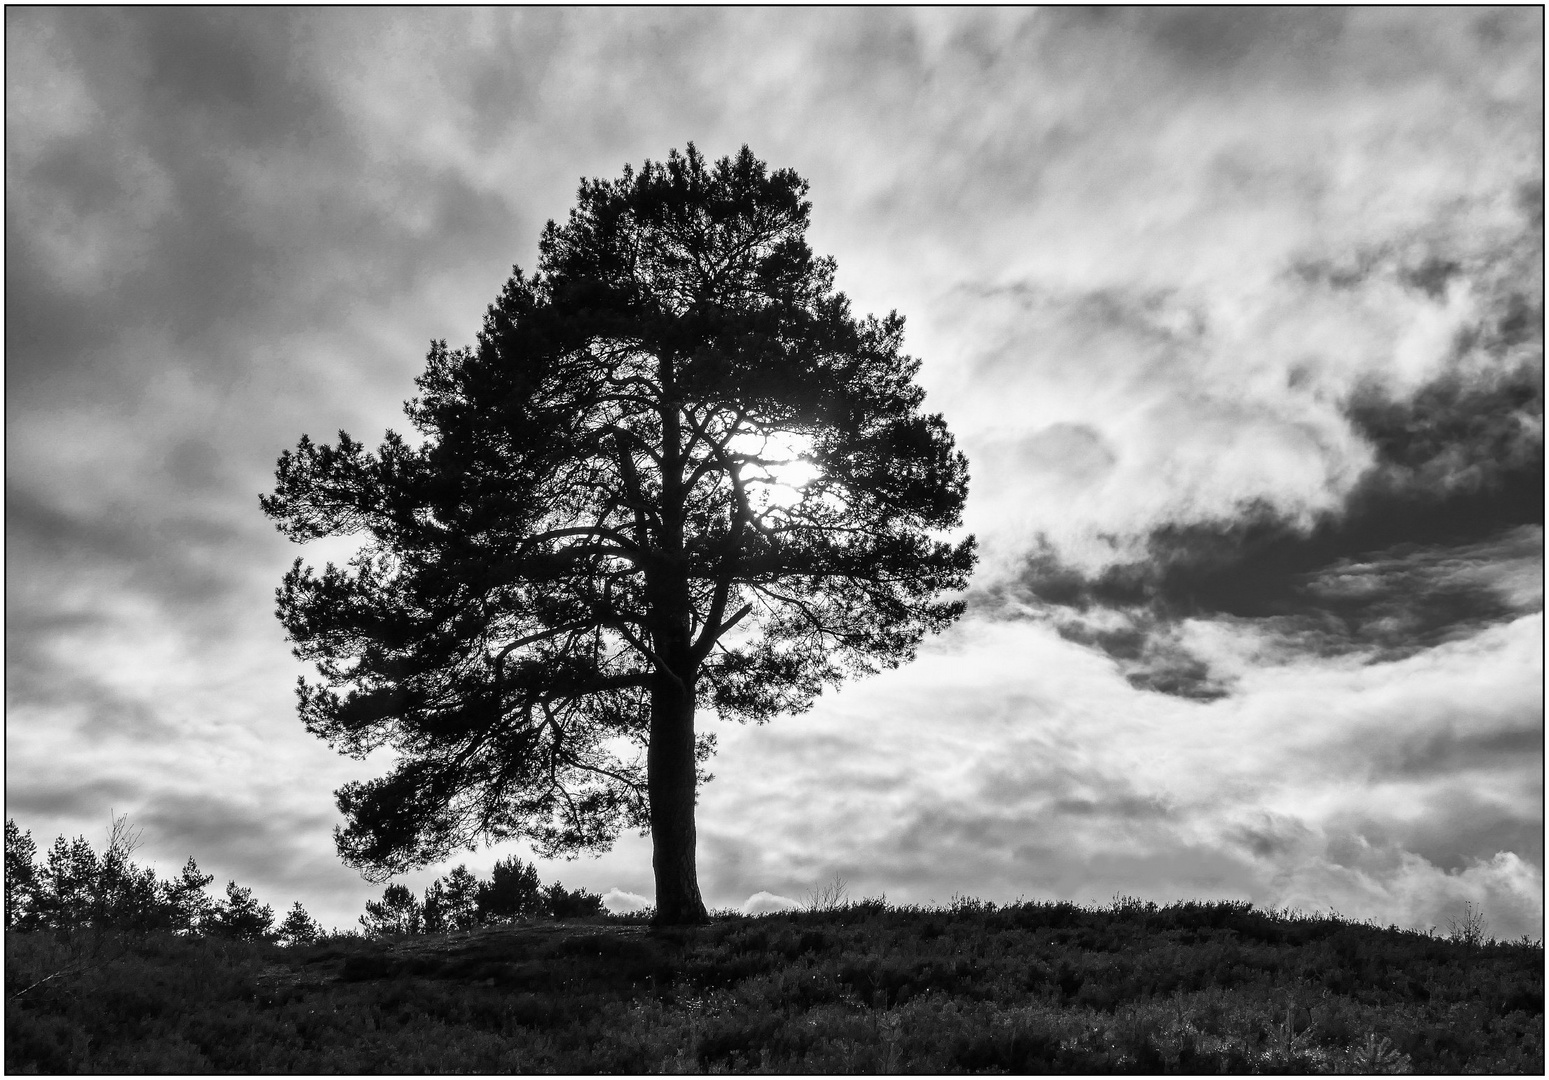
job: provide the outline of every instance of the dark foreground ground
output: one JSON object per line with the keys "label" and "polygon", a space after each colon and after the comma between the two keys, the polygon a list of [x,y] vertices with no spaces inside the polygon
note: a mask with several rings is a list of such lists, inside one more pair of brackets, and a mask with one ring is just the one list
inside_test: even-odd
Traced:
{"label": "dark foreground ground", "polygon": [[458,935],[380,941],[343,937],[299,948],[166,936],[63,941],[41,934],[6,933],[6,1072],[561,1073],[748,1072],[1304,1072],[1543,1073],[1544,956],[1541,943],[1473,944],[1324,918],[1288,918],[1237,904],[1144,905],[1126,901],[1101,910],[1058,904],[981,905],[970,901],[946,910],[897,909],[870,900],[840,910],[726,918],[694,930],[656,931],[626,919],[531,924]]}

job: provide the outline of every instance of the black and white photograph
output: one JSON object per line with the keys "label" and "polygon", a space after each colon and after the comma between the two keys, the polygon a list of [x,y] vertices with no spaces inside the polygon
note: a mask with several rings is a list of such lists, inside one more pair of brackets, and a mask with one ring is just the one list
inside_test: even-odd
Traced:
{"label": "black and white photograph", "polygon": [[10,6],[5,9],[5,1071],[9,1073],[1481,1073],[1544,1073],[1544,7]]}

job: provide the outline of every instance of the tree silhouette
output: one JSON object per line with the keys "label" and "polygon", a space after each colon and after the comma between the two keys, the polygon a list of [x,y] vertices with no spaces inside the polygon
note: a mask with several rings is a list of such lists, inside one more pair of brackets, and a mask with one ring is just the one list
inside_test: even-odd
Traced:
{"label": "tree silhouette", "polygon": [[310,944],[318,939],[321,934],[321,928],[305,909],[301,901],[295,901],[276,932],[285,944],[294,946]]}
{"label": "tree silhouette", "polygon": [[381,901],[366,903],[366,914],[359,917],[359,924],[372,936],[415,935],[422,933],[424,906],[405,885],[387,884]]}
{"label": "tree silhouette", "polygon": [[31,928],[31,924],[36,921],[33,910],[41,885],[35,861],[37,849],[29,831],[24,834],[13,819],[7,819],[5,827],[4,882],[5,929]]}
{"label": "tree silhouette", "polygon": [[444,906],[446,925],[449,930],[471,930],[479,922],[478,901],[480,882],[464,865],[460,865],[437,882],[442,886],[442,901]]}
{"label": "tree silhouette", "polygon": [[160,882],[152,869],[135,865],[130,859],[140,844],[140,832],[123,816],[111,817],[106,847],[100,856],[82,835],[70,841],[57,836],[42,867],[34,861],[38,850],[29,832],[24,834],[11,818],[6,821],[5,875],[6,929],[63,931],[104,930],[199,932],[208,928],[213,905],[205,890],[214,877],[201,873],[191,856],[176,877]]}
{"label": "tree silhouette", "polygon": [[254,897],[251,889],[238,886],[235,881],[228,881],[225,902],[215,905],[207,921],[207,929],[217,935],[250,941],[269,940],[273,935],[274,912],[269,905],[259,903]]}
{"label": "tree silhouette", "polygon": [[967,468],[940,415],[922,414],[917,361],[901,353],[902,317],[856,319],[834,284],[835,264],[807,248],[807,183],[790,170],[770,171],[747,150],[710,166],[693,147],[612,181],[583,181],[567,223],[545,227],[536,274],[515,273],[488,312],[475,346],[455,350],[435,341],[406,413],[423,438],[417,445],[390,431],[374,454],[341,431],[337,447],[302,440],[279,458],[276,489],[261,505],[292,540],[361,533],[367,542],[348,566],[315,573],[298,559],[278,591],[278,613],[300,658],[316,662],[323,681],[297,688],[307,728],[352,756],[390,745],[400,756],[392,774],[336,793],[348,824],[335,834],[342,857],[379,881],[476,841],[526,837],[545,856],[606,848],[623,828],[650,828],[659,922],[703,921],[695,864],[695,792],[714,740],[695,733],[696,706],[705,702],[723,719],[760,721],[808,707],[824,685],[911,659],[919,639],[956,619],[963,606],[940,594],[964,588],[975,557],[972,537],[949,543],[966,495]]}
{"label": "tree silhouette", "polygon": [[487,922],[501,922],[537,916],[543,911],[543,892],[536,867],[524,864],[513,855],[497,861],[493,868],[490,881],[479,885],[476,894],[476,909],[478,918]]}
{"label": "tree silhouette", "polygon": [[214,876],[200,872],[194,857],[190,856],[176,878],[171,879],[163,885],[168,928],[181,932],[196,932],[204,928],[214,909],[214,903],[204,890],[214,881]]}

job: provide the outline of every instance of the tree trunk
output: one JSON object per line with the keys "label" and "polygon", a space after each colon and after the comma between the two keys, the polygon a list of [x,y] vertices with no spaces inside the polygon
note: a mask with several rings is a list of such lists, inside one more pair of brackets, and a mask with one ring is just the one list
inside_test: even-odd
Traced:
{"label": "tree trunk", "polygon": [[659,671],[652,692],[651,732],[647,756],[647,774],[656,892],[656,923],[660,925],[702,924],[709,920],[697,883],[695,811],[696,773],[694,751],[695,692],[692,684],[682,684]]}
{"label": "tree trunk", "polygon": [[656,887],[656,924],[663,925],[701,924],[709,921],[697,884],[695,812],[696,774],[694,751],[695,665],[690,660],[692,608],[686,575],[683,539],[684,518],[681,420],[676,396],[673,355],[664,351],[659,357],[658,375],[661,387],[660,415],[662,424],[660,546],[666,564],[647,576],[647,592],[655,618],[652,634],[658,665],[652,687],[651,733],[647,754],[647,778]]}

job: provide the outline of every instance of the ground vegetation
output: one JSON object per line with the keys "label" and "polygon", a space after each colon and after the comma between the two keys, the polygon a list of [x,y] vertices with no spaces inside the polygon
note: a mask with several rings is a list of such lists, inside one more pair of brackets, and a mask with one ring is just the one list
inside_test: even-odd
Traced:
{"label": "ground vegetation", "polygon": [[1097,908],[1065,903],[992,904],[960,899],[947,907],[901,907],[865,900],[761,916],[720,913],[699,927],[653,928],[648,915],[529,920],[442,934],[330,935],[290,945],[149,931],[129,939],[108,962],[82,965],[82,943],[44,932],[7,932],[5,1065],[8,1072],[266,1072],[857,1073],[1068,1072],[1543,1073],[1543,942],[1478,940],[1254,908],[1243,902],[1152,904],[1125,899]]}

